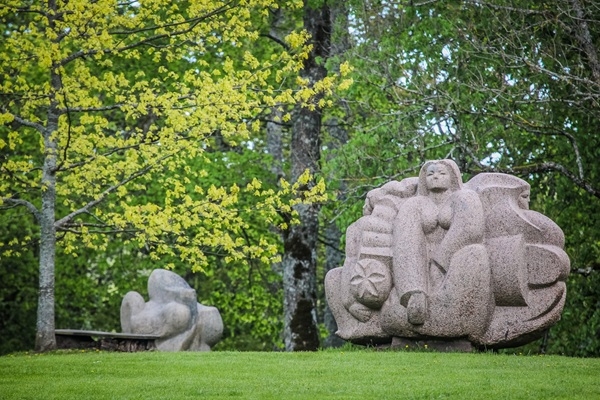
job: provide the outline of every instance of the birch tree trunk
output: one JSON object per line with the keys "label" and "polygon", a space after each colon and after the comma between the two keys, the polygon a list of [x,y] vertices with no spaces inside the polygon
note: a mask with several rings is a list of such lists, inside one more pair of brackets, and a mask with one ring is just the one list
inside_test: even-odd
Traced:
{"label": "birch tree trunk", "polygon": [[44,144],[44,159],[42,177],[41,211],[39,215],[40,232],[39,289],[36,330],[35,351],[48,351],[56,348],[55,329],[55,263],[56,241],[55,213],[56,197],[56,175],[58,152],[58,145],[54,134],[58,128],[58,103],[56,96],[62,86],[60,77],[53,68],[51,75],[51,84],[54,90],[48,111],[48,120],[46,128],[42,133]]}
{"label": "birch tree trunk", "polygon": [[55,216],[55,204],[56,194],[55,190],[56,146],[55,142],[48,133],[44,139],[46,146],[46,151],[43,169],[42,188],[42,206],[40,214],[40,250],[39,273],[39,288],[35,346],[35,351],[46,351],[56,348],[55,333],[55,298],[54,294],[55,272],[55,256],[56,232],[54,224]]}

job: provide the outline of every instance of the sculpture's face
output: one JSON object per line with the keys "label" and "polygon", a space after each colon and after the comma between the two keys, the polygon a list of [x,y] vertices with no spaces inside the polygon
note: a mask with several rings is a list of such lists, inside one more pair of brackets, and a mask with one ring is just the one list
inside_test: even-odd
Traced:
{"label": "sculpture's face", "polygon": [[444,191],[450,188],[451,184],[451,175],[449,169],[444,165],[439,163],[428,165],[426,177],[427,186],[430,191]]}
{"label": "sculpture's face", "polygon": [[528,210],[529,209],[530,195],[530,191],[528,190],[524,190],[524,191],[520,193],[518,200],[518,204],[520,208]]}

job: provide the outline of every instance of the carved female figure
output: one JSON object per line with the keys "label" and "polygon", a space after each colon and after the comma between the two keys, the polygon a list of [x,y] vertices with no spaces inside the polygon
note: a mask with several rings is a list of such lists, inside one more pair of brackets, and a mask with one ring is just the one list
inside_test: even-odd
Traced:
{"label": "carved female figure", "polygon": [[460,172],[456,164],[450,160],[439,160],[426,163],[421,169],[417,195],[403,203],[394,222],[393,249],[393,272],[394,288],[388,300],[381,309],[382,329],[391,335],[453,337],[483,334],[493,311],[493,300],[491,288],[491,276],[486,249],[483,243],[484,228],[483,211],[478,195],[474,192],[463,188]]}

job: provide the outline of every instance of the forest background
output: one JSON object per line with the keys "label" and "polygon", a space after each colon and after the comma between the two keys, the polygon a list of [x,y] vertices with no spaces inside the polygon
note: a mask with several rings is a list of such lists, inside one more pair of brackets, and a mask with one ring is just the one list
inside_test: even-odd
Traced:
{"label": "forest background", "polygon": [[[447,157],[456,160],[466,180],[478,172],[511,172],[531,183],[531,208],[552,218],[563,230],[572,267],[563,319],[529,349],[573,356],[600,356],[600,136],[597,132],[600,119],[600,5],[585,0],[525,1],[210,1],[171,3],[155,0],[132,2],[101,0],[95,2],[10,0],[0,11],[0,226],[0,354],[53,344],[41,332],[55,327],[119,331],[119,305],[126,292],[133,289],[145,295],[147,278],[153,268],[172,268],[197,289],[200,303],[219,307],[225,323],[224,337],[215,350],[301,350],[341,344],[332,334],[336,327],[327,309],[322,286],[325,271],[343,264],[344,230],[360,216],[366,192],[386,182],[416,175],[423,161]],[[51,179],[57,186],[50,232],[56,242],[51,281],[40,282],[49,264],[43,262],[46,239],[43,219]],[[40,316],[39,300],[51,299],[53,315]]]}

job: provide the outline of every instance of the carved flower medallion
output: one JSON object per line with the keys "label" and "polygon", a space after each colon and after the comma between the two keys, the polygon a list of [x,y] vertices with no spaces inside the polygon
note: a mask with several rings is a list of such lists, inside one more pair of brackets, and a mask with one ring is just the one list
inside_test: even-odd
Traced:
{"label": "carved flower medallion", "polygon": [[361,259],[354,265],[350,282],[350,291],[354,298],[360,303],[375,309],[380,308],[389,295],[392,284],[392,278],[388,267],[383,263],[374,259]]}

